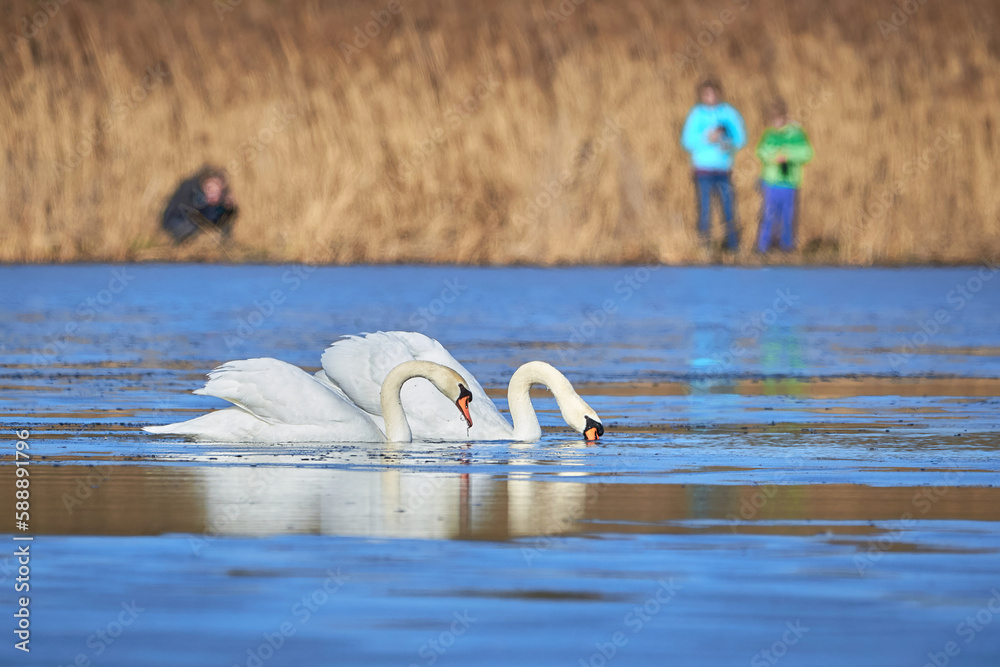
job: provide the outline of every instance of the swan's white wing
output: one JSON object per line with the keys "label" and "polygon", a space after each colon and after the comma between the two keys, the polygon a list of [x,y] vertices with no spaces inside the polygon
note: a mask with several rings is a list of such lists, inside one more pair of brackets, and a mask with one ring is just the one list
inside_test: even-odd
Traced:
{"label": "swan's white wing", "polygon": [[300,368],[274,358],[257,358],[228,362],[210,372],[209,379],[204,388],[196,390],[192,393],[221,398],[269,423],[292,424],[309,424],[327,422],[334,424],[352,423],[365,417],[356,406],[328,388]]}
{"label": "swan's white wing", "polygon": [[379,332],[360,336],[345,336],[328,347],[321,357],[323,369],[328,378],[337,386],[360,408],[368,413],[381,414],[380,400],[381,384],[390,371],[400,364],[422,358],[417,356],[422,350],[408,345],[405,340],[390,333]]}
{"label": "swan's white wing", "polygon": [[259,433],[269,425],[243,409],[232,407],[219,410],[182,422],[172,424],[148,426],[143,428],[146,432],[157,434],[187,435],[207,440],[226,442],[256,442]]}
{"label": "swan's white wing", "polygon": [[513,428],[500,413],[473,375],[437,341],[423,334],[412,332],[379,332],[355,336],[347,336],[335,342],[321,355],[324,373],[361,409],[374,415],[381,415],[380,394],[382,381],[393,368],[407,361],[418,360],[435,362],[453,369],[464,378],[473,397],[470,407],[474,427],[469,429],[452,403],[423,378],[414,378],[404,385],[401,394],[402,404],[415,440],[447,440],[451,441],[507,439],[513,435]]}
{"label": "swan's white wing", "polygon": [[[194,390],[195,394],[213,396],[228,401],[252,419],[231,413],[233,409],[221,411],[179,424],[156,428],[159,433],[178,433],[230,440],[289,440],[302,439],[340,441],[380,441],[384,439],[381,432],[371,419],[352,403],[301,369],[276,359],[258,358],[228,362],[209,373],[209,379],[204,388]],[[232,431],[230,438],[221,438],[228,428]]]}
{"label": "swan's white wing", "polygon": [[[335,384],[329,377],[324,370],[321,369],[314,374],[314,377],[322,384],[341,397],[346,401],[354,403],[340,387]],[[380,431],[384,434],[386,431],[383,417],[379,414],[364,411],[367,416],[377,425]]]}

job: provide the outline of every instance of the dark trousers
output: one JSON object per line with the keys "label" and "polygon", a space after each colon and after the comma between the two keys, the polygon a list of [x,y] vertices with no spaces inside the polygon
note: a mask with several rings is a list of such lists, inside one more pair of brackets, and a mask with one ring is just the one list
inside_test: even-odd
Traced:
{"label": "dark trousers", "polygon": [[711,203],[713,192],[719,198],[722,208],[727,230],[727,247],[732,250],[737,250],[739,245],[738,234],[736,228],[734,192],[730,179],[730,172],[695,172],[695,178],[699,214],[698,231],[704,242],[708,242],[710,235]]}

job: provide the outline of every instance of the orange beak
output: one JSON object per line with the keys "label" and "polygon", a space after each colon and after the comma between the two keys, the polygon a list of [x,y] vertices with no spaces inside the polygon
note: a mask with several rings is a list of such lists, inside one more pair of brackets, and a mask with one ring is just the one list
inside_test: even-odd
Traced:
{"label": "orange beak", "polygon": [[460,385],[460,395],[456,402],[456,404],[462,413],[462,414],[471,429],[473,423],[469,407],[473,397],[470,391],[462,385]]}
{"label": "orange beak", "polygon": [[587,441],[595,441],[599,440],[600,436],[604,434],[604,429],[602,424],[588,416],[586,418],[585,427],[583,433]]}

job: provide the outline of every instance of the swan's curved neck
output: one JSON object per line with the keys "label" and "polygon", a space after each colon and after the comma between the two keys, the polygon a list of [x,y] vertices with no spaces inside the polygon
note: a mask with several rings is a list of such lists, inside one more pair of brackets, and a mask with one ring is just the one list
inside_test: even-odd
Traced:
{"label": "swan's curved neck", "polygon": [[401,397],[401,390],[404,383],[414,377],[423,377],[433,381],[431,377],[436,371],[437,365],[427,361],[410,361],[399,365],[389,372],[382,384],[380,395],[381,412],[384,419],[387,442],[412,442],[412,433],[402,406]]}
{"label": "swan's curved neck", "polygon": [[533,384],[543,384],[551,391],[562,410],[564,397],[577,395],[571,384],[565,376],[552,366],[544,362],[532,361],[522,365],[512,376],[508,388],[508,404],[514,429],[513,439],[524,442],[538,440],[541,436],[541,427],[531,401],[529,391]]}

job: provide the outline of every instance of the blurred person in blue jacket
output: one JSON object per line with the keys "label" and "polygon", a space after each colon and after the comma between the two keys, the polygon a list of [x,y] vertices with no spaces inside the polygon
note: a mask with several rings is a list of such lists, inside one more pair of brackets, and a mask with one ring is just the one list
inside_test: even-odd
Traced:
{"label": "blurred person in blue jacket", "polygon": [[743,119],[736,109],[723,101],[720,85],[712,80],[706,80],[697,87],[699,103],[692,108],[685,122],[681,138],[682,147],[690,153],[696,186],[699,216],[698,229],[704,243],[708,243],[710,236],[711,201],[713,192],[717,194],[721,204],[727,228],[726,247],[732,251],[738,250],[739,242],[735,216],[735,200],[731,178],[734,155],[746,144],[746,133]]}

